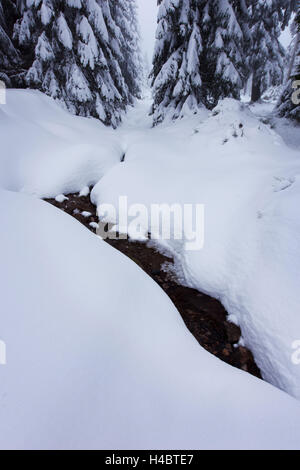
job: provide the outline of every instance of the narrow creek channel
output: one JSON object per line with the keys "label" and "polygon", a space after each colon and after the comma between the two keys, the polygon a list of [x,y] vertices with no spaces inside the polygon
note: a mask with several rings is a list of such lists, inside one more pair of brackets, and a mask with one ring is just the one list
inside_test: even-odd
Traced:
{"label": "narrow creek channel", "polygon": [[[250,350],[238,344],[241,337],[241,329],[227,320],[228,314],[220,302],[197,290],[180,285],[164,268],[165,263],[172,264],[172,259],[165,256],[146,244],[124,240],[115,240],[107,239],[106,242],[127,256],[143,269],[147,274],[155,280],[168,295],[180,313],[187,327],[202,347],[226,363],[243,370],[261,379],[261,373],[255,362]],[[62,210],[77,219],[91,231],[96,234],[96,225],[99,221],[97,215],[96,207],[91,203],[90,196],[81,196],[77,193],[66,195],[67,199],[60,203],[54,199],[44,199],[49,203]]]}

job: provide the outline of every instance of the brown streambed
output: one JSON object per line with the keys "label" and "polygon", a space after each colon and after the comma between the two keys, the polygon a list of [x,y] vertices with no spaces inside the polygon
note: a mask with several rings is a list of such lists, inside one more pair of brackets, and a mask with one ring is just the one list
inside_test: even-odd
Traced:
{"label": "brown streambed", "polygon": [[[249,349],[237,345],[241,337],[241,332],[239,328],[227,320],[228,315],[221,303],[215,299],[194,289],[180,285],[166,269],[164,265],[172,263],[172,259],[160,253],[154,248],[149,246],[145,243],[134,242],[124,239],[112,240],[107,238],[106,242],[130,258],[158,283],[171,299],[181,315],[187,327],[201,345],[208,351],[227,363],[260,378],[261,374]],[[79,194],[69,194],[66,201],[59,202],[54,199],[46,199],[46,201],[74,217],[90,230],[95,233],[97,229],[89,224],[98,223],[96,208],[91,202],[89,196],[79,196]]]}

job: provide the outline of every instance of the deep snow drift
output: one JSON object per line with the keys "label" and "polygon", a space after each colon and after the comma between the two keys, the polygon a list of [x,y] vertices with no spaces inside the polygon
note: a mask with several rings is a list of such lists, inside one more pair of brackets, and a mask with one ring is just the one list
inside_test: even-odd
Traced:
{"label": "deep snow drift", "polygon": [[0,209],[2,216],[0,238],[1,262],[0,275],[1,297],[1,337],[7,344],[7,366],[0,366],[0,448],[101,448],[105,449],[242,448],[298,448],[300,432],[300,407],[297,401],[266,383],[227,365],[202,349],[188,331],[172,303],[156,284],[132,262],[93,235],[75,220],[43,202],[35,200],[31,197],[0,190]]}
{"label": "deep snow drift", "polygon": [[300,153],[293,147],[288,147],[276,131],[265,125],[245,106],[233,100],[226,99],[211,113],[203,112],[199,115],[181,122],[166,124],[154,129],[145,129],[127,149],[125,164],[113,167],[93,189],[92,198],[95,203],[112,203],[118,209],[118,196],[128,195],[128,205],[138,203],[148,206],[152,203],[192,203],[205,205],[205,240],[204,249],[197,251],[187,251],[184,243],[177,240],[161,243],[172,251],[188,285],[199,289],[221,300],[234,321],[240,325],[246,344],[252,351],[265,379],[300,398],[300,366],[292,363],[293,343],[300,339],[299,293],[300,277]]}
{"label": "deep snow drift", "polygon": [[81,190],[83,186],[96,183],[110,167],[119,162],[123,152],[113,131],[103,125],[95,119],[87,119],[73,116],[62,109],[50,98],[40,92],[29,90],[7,90],[7,105],[0,106],[0,132],[1,140],[0,163],[0,185],[7,189],[27,192],[43,197]]}
{"label": "deep snow drift", "polygon": [[[0,270],[1,312],[0,339],[7,343],[7,366],[0,366],[0,447],[7,448],[270,448],[299,447],[300,425],[299,403],[271,386],[224,364],[203,350],[188,332],[178,313],[164,293],[135,265],[91,234],[76,221],[28,195],[1,191]],[[204,110],[190,118],[151,129],[151,120],[146,115],[148,103],[140,103],[129,112],[127,121],[117,132],[106,129],[98,121],[70,116],[40,92],[8,90],[8,104],[0,107],[0,185],[5,189],[52,197],[80,190],[99,181],[91,195],[96,204],[113,202],[118,208],[118,195],[128,195],[129,203],[205,203],[205,245],[202,251],[186,251],[184,242],[171,240],[160,244],[173,252],[185,282],[222,300],[233,320],[240,324],[245,340],[267,380],[300,398],[300,367],[292,363],[292,343],[300,338],[299,297],[300,250],[299,185],[300,162],[298,151],[284,143],[280,136],[248,110],[232,100],[224,100],[212,114]],[[119,164],[125,151],[125,162]]]}

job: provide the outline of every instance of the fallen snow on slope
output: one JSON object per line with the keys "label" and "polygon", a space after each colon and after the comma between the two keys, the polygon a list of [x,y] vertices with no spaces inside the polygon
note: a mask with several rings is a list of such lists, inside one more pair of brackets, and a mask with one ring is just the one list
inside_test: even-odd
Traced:
{"label": "fallen snow on slope", "polygon": [[264,124],[245,106],[227,98],[210,114],[181,121],[175,124],[160,126],[156,129],[144,129],[139,139],[131,144],[127,150],[125,163],[110,170],[92,191],[92,198],[95,203],[113,203],[118,209],[118,196],[128,194],[128,204],[142,203],[149,207],[151,203],[183,203],[205,204],[205,245],[202,251],[186,251],[184,242],[172,240],[164,244],[173,252],[189,286],[197,288],[221,300],[234,320],[240,325],[247,345],[252,350],[265,379],[300,398],[300,367],[292,362],[292,343],[300,338],[300,318],[299,314],[300,294],[300,214],[299,210],[300,190],[300,153],[286,145],[280,136],[272,129]]}
{"label": "fallen snow on slope", "polygon": [[11,190],[27,192],[42,197],[52,197],[64,192],[71,192],[80,191],[84,186],[96,183],[110,167],[119,162],[123,151],[119,144],[113,131],[107,128],[95,119],[87,119],[73,116],[62,109],[50,98],[40,92],[31,90],[7,90],[7,104],[0,107],[0,137],[1,141],[0,162],[0,186]]}
{"label": "fallen snow on slope", "polygon": [[[277,132],[261,122],[259,118],[233,100],[224,100],[212,114],[204,110],[198,115],[151,129],[151,120],[147,115],[148,103],[141,103],[129,113],[124,125],[117,131],[106,129],[98,121],[69,116],[49,98],[38,92],[26,90],[8,90],[8,104],[0,108],[0,135],[2,145],[0,155],[0,186],[13,191],[21,191],[42,196],[63,198],[68,192],[77,191],[87,194],[89,185],[99,181],[92,194],[95,203],[114,203],[117,209],[119,195],[127,195],[130,203],[205,203],[205,245],[203,251],[185,251],[184,242],[170,240],[166,246],[174,253],[178,268],[185,277],[185,282],[220,299],[236,322],[240,324],[246,344],[253,352],[266,380],[300,398],[300,367],[292,363],[292,342],[300,339],[299,294],[300,268],[300,217],[299,213],[300,173],[299,149],[295,146],[297,129],[291,129],[286,144]],[[10,302],[5,321],[24,311],[16,301],[28,292],[36,298],[38,290],[46,293],[52,289],[59,302],[59,309],[53,307],[53,311],[78,313],[79,306],[86,316],[96,301],[95,294],[99,305],[105,292],[112,303],[113,312],[123,311],[123,304],[128,302],[137,316],[144,309],[136,301],[134,269],[128,261],[119,280],[103,280],[102,260],[89,251],[87,237],[79,241],[71,229],[65,233],[76,260],[55,255],[62,231],[54,243],[47,237],[47,249],[53,258],[48,260],[41,226],[49,224],[38,207],[32,231],[21,239],[10,235],[18,261],[14,262],[18,269],[9,267],[4,292],[11,292]],[[202,368],[197,357],[195,362],[204,382],[216,381],[227,384],[227,374],[214,377],[205,361]],[[36,321],[43,323],[49,314],[47,294],[38,299],[38,310],[33,309]],[[13,219],[5,224],[24,229],[25,222],[20,217],[19,206],[12,203]],[[164,311],[164,296],[159,292],[155,306],[149,301],[148,314]],[[30,248],[31,236],[36,250],[28,249],[31,256],[25,259],[24,239]],[[49,337],[55,349],[58,320],[53,318],[53,340]],[[180,326],[181,335],[187,334],[175,311],[174,322]],[[56,219],[53,214],[53,223],[68,225],[67,217]],[[34,266],[29,278],[30,288],[25,289],[28,268]],[[118,287],[122,292],[121,300],[114,294]],[[255,400],[266,386],[260,384]],[[221,397],[212,396],[215,408]],[[230,438],[226,428],[224,446]],[[212,445],[207,437],[202,446]],[[118,270],[119,256],[115,264],[115,276]],[[146,435],[142,435],[144,446],[148,443]],[[224,366],[211,357],[221,370]],[[152,342],[157,330],[146,341]],[[14,286],[15,278],[20,274],[18,284]],[[115,316],[107,322],[120,321]],[[113,331],[118,341],[123,337]],[[62,380],[60,391],[65,398]],[[169,325],[160,338],[168,334]],[[72,322],[67,318],[64,329]],[[119,164],[125,151],[125,162]],[[219,410],[225,406],[222,397]],[[160,335],[158,317],[156,327]],[[85,329],[86,339],[91,334]],[[42,344],[36,343],[36,352]],[[10,337],[22,330],[18,328]],[[239,392],[234,398],[241,400]],[[169,345],[165,344],[166,355]],[[249,394],[243,392],[249,401]]]}
{"label": "fallen snow on slope", "polygon": [[202,349],[186,328],[172,303],[156,284],[132,262],[88,231],[75,220],[45,203],[27,196],[0,190],[1,229],[0,244],[1,339],[7,344],[7,365],[0,368],[0,447],[7,449],[94,449],[159,449],[260,448],[299,448],[300,424],[300,407],[297,401],[268,384],[223,363]]}

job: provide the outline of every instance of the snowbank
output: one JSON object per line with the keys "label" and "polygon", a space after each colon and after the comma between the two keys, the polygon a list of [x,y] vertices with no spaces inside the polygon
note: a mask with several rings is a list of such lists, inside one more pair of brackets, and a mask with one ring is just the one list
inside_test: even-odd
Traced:
{"label": "snowbank", "polygon": [[7,449],[64,449],[93,448],[107,449],[250,448],[299,448],[300,424],[300,407],[297,401],[266,383],[223,363],[203,350],[187,330],[174,306],[160,288],[133,263],[92,234],[75,220],[51,206],[30,197],[0,190],[1,229],[0,234],[0,288],[1,304],[0,337],[7,345],[7,364],[0,367],[0,447]]}
{"label": "snowbank", "polygon": [[173,240],[162,244],[173,252],[188,284],[221,300],[234,320],[241,326],[246,345],[252,350],[266,380],[300,398],[300,366],[292,363],[293,342],[300,339],[300,318],[298,314],[300,301],[300,215],[299,208],[300,186],[300,165],[299,152],[287,146],[276,132],[262,123],[247,107],[227,98],[207,117],[187,119],[172,125],[163,125],[156,129],[144,130],[143,137],[137,142],[132,142],[127,151],[125,163],[110,170],[93,190],[92,197],[95,203],[112,203],[118,209],[118,196],[128,195],[128,204],[141,203],[148,207],[153,203],[183,203],[205,204],[205,245],[202,251],[185,251],[185,243]]}
{"label": "snowbank", "polygon": [[123,152],[113,131],[107,128],[95,119],[87,119],[73,116],[65,111],[49,97],[37,91],[27,90],[7,90],[7,104],[0,107],[0,137],[1,141],[0,162],[0,186],[7,189],[35,194],[41,197],[53,197],[63,192],[73,192],[81,190],[83,186],[90,185],[96,183],[110,167],[119,162]]}
{"label": "snowbank", "polygon": [[[0,271],[0,341],[6,341],[7,365],[0,365],[0,448],[170,448],[299,448],[300,404],[275,388],[223,363],[203,350],[189,333],[169,299],[135,264],[98,239],[73,219],[30,196],[1,190]],[[152,129],[143,104],[130,113],[122,128],[115,132],[104,128],[98,121],[70,116],[40,92],[8,90],[8,104],[0,108],[0,187],[42,196],[63,198],[68,192],[77,191],[87,194],[89,185],[99,181],[91,196],[97,204],[113,202],[118,208],[118,195],[128,195],[128,203],[200,203],[206,205],[205,246],[202,251],[186,251],[184,241],[170,241],[161,245],[173,252],[178,266],[188,284],[221,299],[233,319],[241,325],[246,345],[252,349],[258,364],[267,380],[299,397],[300,367],[292,363],[292,343],[300,338],[299,300],[300,220],[298,206],[300,194],[300,154],[286,145],[278,134],[263,124],[246,108],[231,100],[225,100],[211,115],[204,111],[194,117]],[[125,150],[125,162],[119,164]]]}

